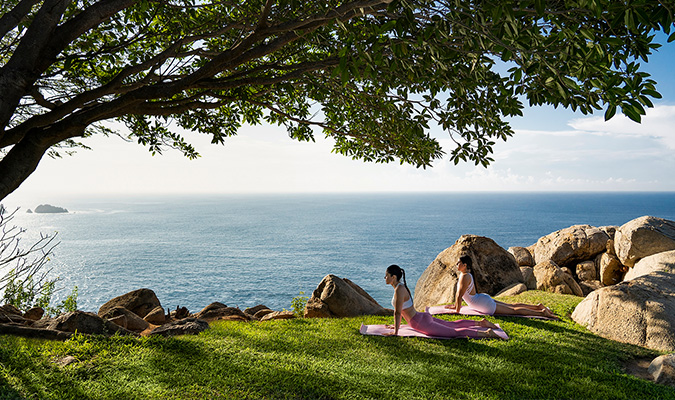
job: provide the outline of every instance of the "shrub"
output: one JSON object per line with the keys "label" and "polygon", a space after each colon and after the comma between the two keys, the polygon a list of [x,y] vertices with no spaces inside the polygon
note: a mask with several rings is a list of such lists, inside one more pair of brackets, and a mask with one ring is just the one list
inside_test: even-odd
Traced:
{"label": "shrub", "polygon": [[302,296],[306,293],[302,291],[300,291],[298,296],[294,297],[291,301],[291,305],[293,312],[297,315],[295,316],[302,317],[304,314],[304,310],[306,306],[306,304],[309,298],[305,296]]}
{"label": "shrub", "polygon": [[62,311],[74,311],[77,306],[78,290],[76,286],[68,297],[55,307],[50,307],[51,299],[56,289],[56,283],[60,278],[49,279],[48,275],[51,270],[46,266],[54,249],[58,244],[55,240],[57,234],[49,235],[40,234],[40,239],[26,250],[20,246],[21,235],[25,233],[25,229],[9,225],[17,210],[9,214],[0,211],[0,273],[7,271],[4,275],[0,275],[0,291],[5,304],[11,304],[23,311],[36,307],[42,307],[47,314],[56,314]]}

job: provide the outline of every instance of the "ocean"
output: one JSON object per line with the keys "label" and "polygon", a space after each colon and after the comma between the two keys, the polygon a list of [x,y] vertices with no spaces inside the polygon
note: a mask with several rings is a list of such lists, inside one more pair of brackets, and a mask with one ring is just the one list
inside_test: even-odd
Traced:
{"label": "ocean", "polygon": [[194,313],[214,301],[244,309],[261,303],[275,310],[291,309],[291,300],[302,292],[309,297],[325,275],[333,274],[356,282],[382,305],[388,308],[392,292],[384,282],[385,268],[391,264],[398,264],[406,270],[408,285],[412,290],[418,278],[439,253],[453,244],[463,234],[487,236],[506,249],[512,246],[528,246],[549,233],[577,224],[598,226],[621,225],[637,217],[648,215],[675,220],[675,192],[661,193],[515,193],[309,194],[168,196],[102,198],[91,197],[50,202],[46,196],[38,201],[69,209],[68,214],[46,214],[26,213],[41,203],[21,205],[10,224],[25,228],[20,244],[25,248],[42,234],[56,234],[59,242],[49,263],[51,277],[60,277],[54,300],[64,299],[75,285],[79,288],[78,309],[95,312],[109,299],[139,288],[150,288],[156,293],[164,308],[186,307]]}

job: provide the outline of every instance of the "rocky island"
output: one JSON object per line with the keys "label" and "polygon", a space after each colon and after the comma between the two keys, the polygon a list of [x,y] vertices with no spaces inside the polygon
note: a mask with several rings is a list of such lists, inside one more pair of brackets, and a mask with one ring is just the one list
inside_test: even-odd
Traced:
{"label": "rocky island", "polygon": [[[68,213],[68,210],[64,208],[53,206],[49,204],[41,204],[35,208],[35,213]],[[30,212],[30,210],[27,211]]]}

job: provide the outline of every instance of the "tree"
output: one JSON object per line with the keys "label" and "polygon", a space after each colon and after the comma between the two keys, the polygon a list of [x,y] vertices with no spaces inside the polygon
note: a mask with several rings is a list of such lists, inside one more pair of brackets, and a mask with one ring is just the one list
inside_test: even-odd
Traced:
{"label": "tree", "polygon": [[129,130],[128,138],[148,147],[153,154],[171,146],[194,158],[197,152],[183,137],[171,131],[174,126],[211,135],[213,143],[221,143],[245,124],[271,123],[285,126],[290,138],[313,141],[316,128],[335,141],[334,152],[368,161],[409,163],[424,168],[446,153],[427,131],[432,123],[442,126],[456,143],[448,158],[488,165],[495,139],[505,140],[514,133],[504,119],[522,114],[523,102],[567,107],[587,113],[606,108],[605,117],[610,119],[618,110],[636,122],[659,94],[641,65],[658,46],[654,32],[671,33],[675,1],[631,0],[508,1],[416,0],[239,0],[0,0],[4,13],[0,18],[0,200],[13,191],[33,172],[44,155],[56,156],[81,146],[80,137],[117,134],[101,124],[110,119],[124,122]]}

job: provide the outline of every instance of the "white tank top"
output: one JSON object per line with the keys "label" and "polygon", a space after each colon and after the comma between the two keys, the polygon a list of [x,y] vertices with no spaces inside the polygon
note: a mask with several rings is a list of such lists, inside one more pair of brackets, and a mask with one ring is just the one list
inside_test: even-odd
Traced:
{"label": "white tank top", "polygon": [[[402,309],[407,309],[411,307],[413,307],[413,302],[412,297],[409,297],[409,299],[403,302]],[[395,308],[395,301],[394,303],[395,297],[395,293],[394,296],[391,301],[393,307]],[[395,290],[401,284],[399,283],[396,287]]]}

